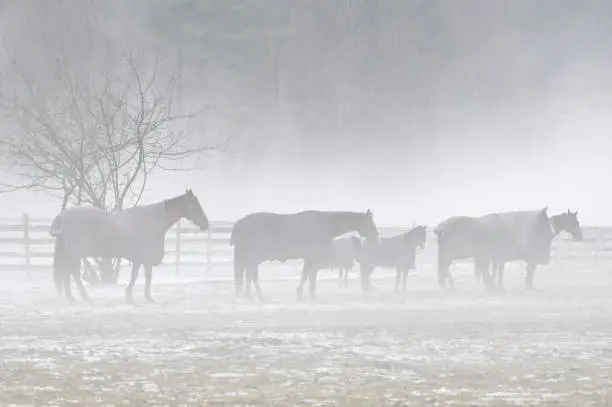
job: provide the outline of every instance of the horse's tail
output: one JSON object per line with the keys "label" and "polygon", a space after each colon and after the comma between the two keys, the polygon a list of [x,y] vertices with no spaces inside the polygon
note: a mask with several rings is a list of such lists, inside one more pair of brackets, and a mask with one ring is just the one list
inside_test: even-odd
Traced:
{"label": "horse's tail", "polygon": [[249,241],[253,237],[253,233],[257,230],[261,230],[265,225],[262,224],[262,222],[257,223],[252,221],[250,217],[244,217],[235,222],[232,228],[230,236],[230,246],[235,246]]}
{"label": "horse's tail", "polygon": [[67,254],[65,246],[64,235],[58,235],[55,240],[55,244],[53,258],[53,278],[56,289],[59,295],[62,295],[63,291],[63,275],[65,267],[64,268],[65,259]]}
{"label": "horse's tail", "polygon": [[236,245],[242,233],[242,223],[239,219],[234,225],[231,232],[230,237],[229,243],[231,247],[232,246]]}
{"label": "horse's tail", "polygon": [[49,230],[49,234],[53,237],[59,237],[62,232],[63,228],[62,215],[60,214],[54,218]]}

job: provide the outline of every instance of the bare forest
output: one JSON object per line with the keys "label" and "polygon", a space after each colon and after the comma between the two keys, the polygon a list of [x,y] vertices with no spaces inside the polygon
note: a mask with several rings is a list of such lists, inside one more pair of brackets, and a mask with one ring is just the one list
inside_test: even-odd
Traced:
{"label": "bare forest", "polygon": [[[610,4],[601,1],[577,8],[571,1],[501,2],[476,1],[470,5],[443,1],[331,1],[301,2],[257,1],[113,1],[91,0],[75,3],[55,0],[46,2],[2,2],[2,88],[4,121],[17,106],[33,96],[39,104],[56,97],[69,104],[68,86],[87,86],[92,94],[77,96],[89,99],[103,97],[105,83],[112,80],[111,96],[120,98],[136,89],[134,73],[149,81],[156,71],[156,96],[172,106],[171,116],[182,117],[164,124],[173,142],[178,131],[189,137],[189,147],[181,142],[181,149],[226,151],[221,160],[201,153],[188,164],[208,169],[190,180],[242,191],[233,194],[222,188],[210,198],[227,219],[246,213],[234,201],[247,193],[259,209],[270,205],[270,195],[281,189],[292,191],[282,202],[271,202],[280,211],[311,204],[319,207],[356,206],[368,200],[384,212],[388,222],[418,222],[423,219],[404,216],[397,202],[410,198],[415,208],[427,212],[425,221],[433,222],[447,216],[441,200],[447,194],[461,197],[456,204],[465,211],[520,205],[526,194],[533,206],[549,200],[580,202],[565,188],[544,192],[540,186],[563,178],[582,193],[596,189],[607,166],[603,151],[610,126],[605,112],[611,101],[603,90],[611,84],[607,69],[612,53],[608,45]],[[485,202],[474,204],[468,197],[485,187],[496,190]],[[521,187],[515,188],[491,186],[491,178]],[[313,189],[327,196],[324,202],[311,199]],[[587,143],[576,144],[577,132]],[[100,117],[87,117],[90,125]],[[327,183],[316,182],[324,174]],[[159,179],[172,175],[157,173]]]}

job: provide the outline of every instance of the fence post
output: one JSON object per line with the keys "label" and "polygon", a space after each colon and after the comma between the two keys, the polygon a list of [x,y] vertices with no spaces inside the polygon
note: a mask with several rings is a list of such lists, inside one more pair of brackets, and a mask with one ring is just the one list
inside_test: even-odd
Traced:
{"label": "fence post", "polygon": [[28,280],[30,277],[31,269],[30,240],[30,235],[29,226],[30,220],[28,214],[23,214],[23,218],[24,248],[25,264]]}
{"label": "fence post", "polygon": [[179,275],[180,269],[180,261],[181,239],[181,220],[180,217],[176,225],[176,231],[175,252],[175,265],[176,269],[175,271],[177,276]]}

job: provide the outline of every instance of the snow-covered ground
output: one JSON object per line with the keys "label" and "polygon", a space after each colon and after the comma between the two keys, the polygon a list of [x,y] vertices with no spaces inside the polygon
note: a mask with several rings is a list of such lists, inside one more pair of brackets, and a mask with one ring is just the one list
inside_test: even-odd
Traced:
{"label": "snow-covered ground", "polygon": [[154,304],[144,304],[142,279],[135,289],[135,305],[124,304],[123,286],[89,290],[96,304],[71,306],[56,297],[49,273],[34,274],[30,280],[4,272],[0,289],[0,406],[24,406],[213,406],[248,405],[271,406],[558,406],[579,407],[612,405],[612,273],[604,270],[584,270],[580,268],[540,269],[535,280],[541,292],[525,292],[519,263],[506,271],[508,293],[489,294],[475,284],[469,269],[456,271],[457,292],[450,294],[439,291],[432,268],[410,274],[408,295],[393,294],[394,274],[380,269],[374,276],[375,293],[364,298],[354,272],[348,289],[337,288],[337,274],[327,271],[320,274],[319,292],[322,303],[295,303],[295,290],[299,277],[299,267],[268,264],[260,272],[266,304],[235,300],[230,267],[217,268],[210,276],[200,271],[175,276],[169,269],[155,269],[153,285]]}

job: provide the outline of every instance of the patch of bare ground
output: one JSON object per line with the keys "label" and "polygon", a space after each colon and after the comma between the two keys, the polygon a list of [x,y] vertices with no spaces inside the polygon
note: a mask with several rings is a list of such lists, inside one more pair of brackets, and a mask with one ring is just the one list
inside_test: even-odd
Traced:
{"label": "patch of bare ground", "polygon": [[122,287],[91,291],[96,305],[69,306],[56,299],[50,285],[30,283],[1,289],[0,311],[0,405],[39,406],[296,406],[556,406],[579,407],[612,405],[612,296],[608,294],[612,279],[605,272],[566,270],[554,274],[549,271],[538,276],[542,291],[531,293],[522,290],[520,272],[508,272],[508,293],[489,294],[474,285],[471,275],[459,275],[456,293],[438,291],[432,274],[410,275],[412,285],[407,295],[393,294],[393,275],[381,271],[375,282],[377,289],[370,297],[362,297],[356,279],[348,290],[338,288],[333,274],[323,275],[320,304],[294,302],[296,279],[261,280],[269,301],[263,304],[235,301],[230,281],[160,281],[153,287],[158,303],[145,305],[140,297],[134,306],[123,305]]}

